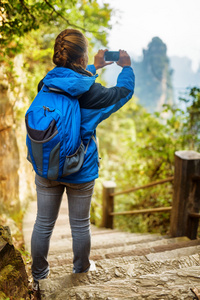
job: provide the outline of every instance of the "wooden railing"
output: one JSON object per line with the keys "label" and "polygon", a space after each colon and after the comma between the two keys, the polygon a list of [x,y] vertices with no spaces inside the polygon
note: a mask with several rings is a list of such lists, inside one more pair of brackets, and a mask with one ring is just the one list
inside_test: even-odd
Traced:
{"label": "wooden railing", "polygon": [[[174,237],[179,236],[187,236],[192,239],[195,239],[197,235],[198,225],[200,216],[199,212],[200,208],[200,153],[193,151],[179,151],[175,153],[175,172],[174,177],[166,178],[166,179],[154,182],[138,187],[134,187],[124,191],[115,192],[116,184],[110,180],[103,183],[103,198],[102,208],[103,212],[102,219],[102,226],[108,228],[113,228],[113,218],[117,215],[129,215],[171,211],[170,226],[170,235]],[[137,210],[118,212],[114,212],[114,197],[119,195],[131,193],[140,189],[145,189],[163,183],[174,181],[173,206]]]}

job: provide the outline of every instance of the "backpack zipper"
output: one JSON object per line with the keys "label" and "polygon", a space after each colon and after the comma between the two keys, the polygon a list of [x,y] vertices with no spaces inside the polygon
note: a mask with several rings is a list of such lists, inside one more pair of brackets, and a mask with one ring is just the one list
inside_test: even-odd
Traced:
{"label": "backpack zipper", "polygon": [[[73,116],[74,114],[73,119],[73,125],[72,123],[73,131],[73,151],[74,153],[75,141],[76,129],[76,125],[74,120],[76,120],[75,117],[75,110],[73,105],[72,110],[73,108]],[[72,106],[72,104],[70,105]]]}
{"label": "backpack zipper", "polygon": [[50,112],[54,112],[55,110],[56,109],[50,110],[50,108],[49,107],[43,106],[45,118],[46,116],[46,111]]}
{"label": "backpack zipper", "polygon": [[[57,109],[55,109],[55,112],[60,116],[62,129],[63,133],[64,138],[65,136],[65,133],[64,135],[65,131],[65,127],[63,117],[61,112]],[[63,143],[64,153],[66,153],[66,148],[65,137],[63,140]]]}

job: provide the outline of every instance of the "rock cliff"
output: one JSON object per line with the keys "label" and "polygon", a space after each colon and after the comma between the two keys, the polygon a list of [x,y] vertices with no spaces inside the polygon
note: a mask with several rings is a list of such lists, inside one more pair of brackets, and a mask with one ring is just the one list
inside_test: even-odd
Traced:
{"label": "rock cliff", "polygon": [[16,250],[12,243],[12,239],[9,227],[6,226],[4,227],[0,225],[0,299],[8,299],[7,297],[11,297],[9,299],[25,299],[28,295],[28,277],[26,272],[24,263],[18,250]]}
{"label": "rock cliff", "polygon": [[13,103],[9,99],[9,87],[8,83],[6,79],[3,75],[4,71],[1,66],[0,87],[0,149],[0,212],[3,213],[8,208],[12,210],[20,209],[19,198],[19,179],[18,175],[19,161],[19,154],[14,124]]}

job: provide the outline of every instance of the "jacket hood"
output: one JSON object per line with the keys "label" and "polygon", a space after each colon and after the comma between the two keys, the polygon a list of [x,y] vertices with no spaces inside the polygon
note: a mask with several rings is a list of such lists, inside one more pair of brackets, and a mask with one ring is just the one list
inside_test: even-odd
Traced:
{"label": "jacket hood", "polygon": [[96,78],[98,75],[93,76],[91,77],[81,74],[78,73],[70,69],[62,67],[56,67],[49,72],[48,72],[43,81],[46,86],[51,88],[60,89],[66,92],[72,96],[77,96],[87,92],[94,83]]}

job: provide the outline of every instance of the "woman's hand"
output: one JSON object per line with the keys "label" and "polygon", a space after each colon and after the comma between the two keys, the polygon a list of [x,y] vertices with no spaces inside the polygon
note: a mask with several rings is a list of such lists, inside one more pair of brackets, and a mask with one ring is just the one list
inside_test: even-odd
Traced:
{"label": "woman's hand", "polygon": [[123,68],[123,67],[127,66],[131,66],[131,61],[130,57],[127,52],[123,50],[119,50],[120,54],[120,55],[119,59],[116,63]]}
{"label": "woman's hand", "polygon": [[99,50],[97,54],[95,55],[94,60],[94,65],[96,69],[97,70],[104,67],[104,66],[112,64],[114,62],[106,62],[104,58],[104,55],[106,51],[109,51],[106,49],[104,50]]}

